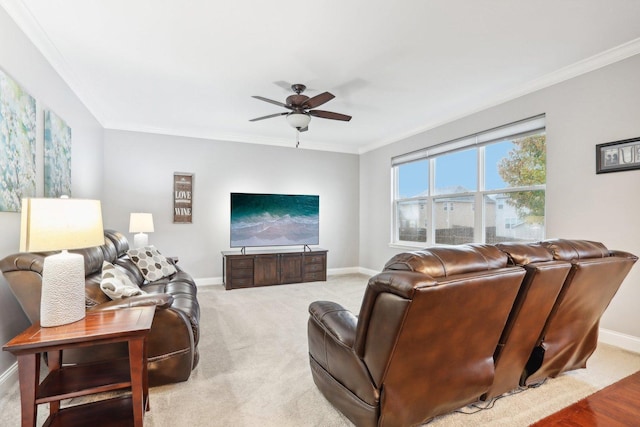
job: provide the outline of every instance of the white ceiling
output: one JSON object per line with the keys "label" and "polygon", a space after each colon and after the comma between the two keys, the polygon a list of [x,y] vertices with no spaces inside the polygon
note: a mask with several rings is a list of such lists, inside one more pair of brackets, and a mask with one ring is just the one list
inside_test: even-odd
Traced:
{"label": "white ceiling", "polygon": [[300,147],[360,153],[607,64],[640,53],[640,0],[334,0],[314,1],[274,0],[91,0],[0,0],[3,6],[105,128],[131,130],[295,147],[296,131],[281,117],[250,123],[249,119],[286,110],[250,97],[258,95],[284,102],[292,83],[305,83],[308,97],[328,90],[337,97],[319,108],[354,116],[349,123],[312,117],[308,132],[301,134]]}

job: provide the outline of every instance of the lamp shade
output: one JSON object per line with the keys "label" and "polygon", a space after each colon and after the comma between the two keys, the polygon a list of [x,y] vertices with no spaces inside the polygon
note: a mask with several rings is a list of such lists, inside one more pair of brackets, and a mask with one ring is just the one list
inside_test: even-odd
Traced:
{"label": "lamp shade", "polygon": [[40,325],[44,327],[53,327],[70,323],[85,318],[85,281],[84,258],[81,254],[67,252],[67,249],[79,249],[97,246],[105,244],[100,201],[96,200],[59,198],[24,198],[22,204],[20,251],[39,252],[63,250],[62,252],[45,257],[43,263],[40,311]]}
{"label": "lamp shade", "polygon": [[20,251],[27,252],[38,252],[75,249],[104,245],[104,235],[100,200],[61,198],[24,198],[22,204],[21,232],[20,237]]}
{"label": "lamp shade", "polygon": [[144,233],[149,232],[154,232],[153,218],[151,213],[130,213],[130,219],[129,232],[134,233],[138,233],[140,232]]}
{"label": "lamp shade", "polygon": [[298,129],[302,129],[308,126],[309,122],[310,122],[311,118],[308,114],[304,113],[299,113],[293,112],[286,115],[287,122],[293,127]]}

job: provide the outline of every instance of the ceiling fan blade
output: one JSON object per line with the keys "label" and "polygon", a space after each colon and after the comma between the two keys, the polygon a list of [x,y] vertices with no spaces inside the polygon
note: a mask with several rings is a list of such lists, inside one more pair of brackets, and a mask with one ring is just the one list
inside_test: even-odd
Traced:
{"label": "ceiling fan blade", "polygon": [[321,110],[312,110],[307,112],[312,116],[328,119],[338,120],[345,121],[350,121],[352,117],[351,116],[333,112]]}
{"label": "ceiling fan blade", "polygon": [[254,98],[273,104],[289,109],[293,109],[289,106],[285,104],[278,101],[273,100],[259,96],[251,96]]}
{"label": "ceiling fan blade", "polygon": [[308,109],[315,108],[331,100],[336,97],[334,95],[328,92],[325,92],[310,98],[303,104],[303,108]]}
{"label": "ceiling fan blade", "polygon": [[260,117],[248,120],[252,122],[254,121],[257,121],[266,119],[280,116],[290,114],[287,112],[281,112],[283,113],[278,113]]}

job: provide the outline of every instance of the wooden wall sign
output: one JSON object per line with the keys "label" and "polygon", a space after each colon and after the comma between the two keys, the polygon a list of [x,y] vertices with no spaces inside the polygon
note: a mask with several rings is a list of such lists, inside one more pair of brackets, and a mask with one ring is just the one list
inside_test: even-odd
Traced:
{"label": "wooden wall sign", "polygon": [[174,173],[174,189],[173,193],[174,205],[174,223],[192,223],[193,187],[193,181],[194,175],[186,173]]}

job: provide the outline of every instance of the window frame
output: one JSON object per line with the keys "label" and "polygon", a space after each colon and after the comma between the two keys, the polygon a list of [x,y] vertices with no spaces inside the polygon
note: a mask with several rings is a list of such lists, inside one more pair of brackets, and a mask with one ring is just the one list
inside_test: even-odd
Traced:
{"label": "window frame", "polygon": [[[534,117],[459,139],[392,158],[391,171],[391,239],[390,246],[402,248],[418,248],[443,244],[435,242],[436,200],[448,198],[473,197],[474,227],[474,234],[473,241],[477,243],[486,243],[486,225],[487,217],[485,205],[485,197],[489,195],[495,195],[531,191],[544,191],[546,196],[546,179],[544,184],[502,188],[489,190],[485,189],[486,164],[485,159],[485,148],[489,145],[533,135],[544,134],[546,143],[546,136],[545,115],[539,115]],[[437,157],[466,149],[477,148],[477,188],[473,191],[459,193],[434,195],[435,185],[435,161]],[[400,240],[400,233],[398,208],[401,202],[424,202],[426,206],[426,242],[420,242]],[[399,198],[399,169],[402,164],[428,159],[428,195]],[[545,217],[542,226],[542,239],[546,234],[546,202],[545,204]],[[514,132],[509,135],[509,129],[523,129],[522,124],[531,128],[521,132]],[[498,135],[497,139],[486,136]]]}

